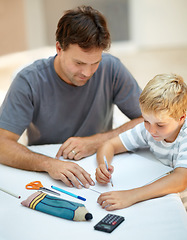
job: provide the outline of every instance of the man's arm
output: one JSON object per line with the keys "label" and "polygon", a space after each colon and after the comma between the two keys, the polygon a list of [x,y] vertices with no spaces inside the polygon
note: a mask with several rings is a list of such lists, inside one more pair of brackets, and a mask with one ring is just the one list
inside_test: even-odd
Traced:
{"label": "man's arm", "polygon": [[101,145],[106,141],[114,137],[127,130],[132,128],[143,121],[143,117],[139,117],[128,122],[117,128],[110,131],[104,133],[100,133],[93,135],[89,137],[72,137],[66,140],[61,146],[56,156],[58,159],[61,155],[62,156],[66,159],[70,159],[79,160],[90,155],[94,154]]}
{"label": "man's arm", "polygon": [[62,161],[60,160],[45,156],[41,154],[35,153],[31,151],[26,147],[18,143],[19,135],[13,133],[4,129],[0,129],[0,163],[16,168],[33,171],[37,171],[48,172],[51,177],[57,180],[60,180],[70,187],[74,185],[78,188],[81,188],[80,184],[77,178],[80,180],[85,187],[89,187],[89,185],[94,185],[93,181],[88,173],[76,163]]}

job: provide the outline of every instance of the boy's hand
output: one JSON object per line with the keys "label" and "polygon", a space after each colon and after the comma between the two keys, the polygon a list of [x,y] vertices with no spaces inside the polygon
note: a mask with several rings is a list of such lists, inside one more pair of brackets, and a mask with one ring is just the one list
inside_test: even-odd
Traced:
{"label": "boy's hand", "polygon": [[125,190],[123,191],[117,191],[107,192],[100,195],[97,201],[100,205],[108,211],[120,209],[128,207],[136,203],[136,200],[133,193],[133,190]]}
{"label": "boy's hand", "polygon": [[100,164],[96,170],[96,173],[95,174],[97,182],[104,184],[105,184],[109,183],[111,178],[111,174],[113,173],[114,169],[115,168],[111,165],[108,166],[108,171],[105,164],[103,163],[101,164]]}

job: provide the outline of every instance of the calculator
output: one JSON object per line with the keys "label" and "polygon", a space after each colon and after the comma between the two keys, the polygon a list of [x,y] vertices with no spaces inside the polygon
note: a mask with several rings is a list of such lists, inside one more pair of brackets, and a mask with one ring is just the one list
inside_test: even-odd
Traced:
{"label": "calculator", "polygon": [[125,220],[125,218],[121,216],[112,214],[107,214],[101,221],[97,223],[94,227],[95,230],[103,231],[109,233],[110,233]]}

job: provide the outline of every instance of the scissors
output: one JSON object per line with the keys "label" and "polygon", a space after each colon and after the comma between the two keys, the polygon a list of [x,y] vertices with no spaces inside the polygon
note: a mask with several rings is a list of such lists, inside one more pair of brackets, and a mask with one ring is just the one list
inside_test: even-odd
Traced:
{"label": "scissors", "polygon": [[32,190],[42,190],[47,192],[52,193],[59,196],[60,194],[59,193],[44,187],[43,186],[41,182],[39,181],[35,181],[28,183],[25,187],[27,188],[25,189]]}

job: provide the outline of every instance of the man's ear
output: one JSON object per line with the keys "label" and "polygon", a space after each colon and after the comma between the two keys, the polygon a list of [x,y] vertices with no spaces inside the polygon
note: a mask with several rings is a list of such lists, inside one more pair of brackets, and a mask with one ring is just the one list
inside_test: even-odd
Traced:
{"label": "man's ear", "polygon": [[61,44],[57,41],[56,42],[56,49],[58,55],[62,50]]}

